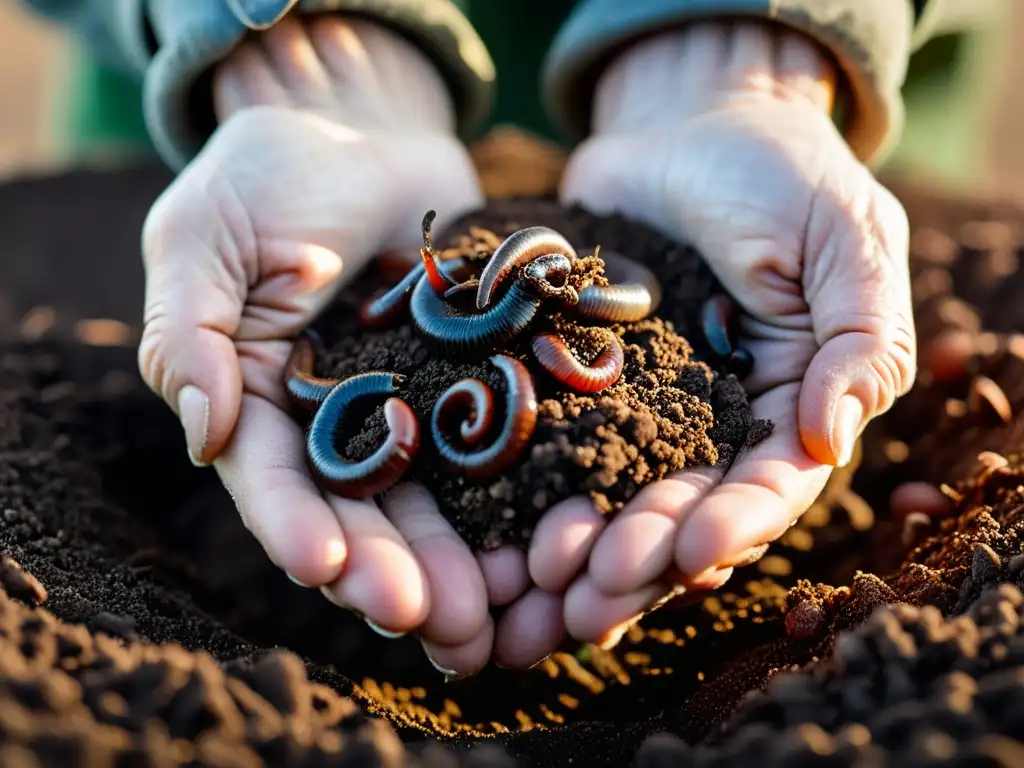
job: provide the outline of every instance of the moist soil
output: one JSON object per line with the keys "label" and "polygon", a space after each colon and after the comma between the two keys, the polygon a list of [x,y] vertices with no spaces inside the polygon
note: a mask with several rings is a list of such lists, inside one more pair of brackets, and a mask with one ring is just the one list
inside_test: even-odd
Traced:
{"label": "moist soil", "polygon": [[[265,560],[212,473],[189,465],[179,425],[139,380],[133,368],[141,287],[136,238],[148,205],[169,179],[161,169],[142,168],[106,174],[80,174],[0,185],[4,243],[0,304],[8,319],[0,361],[0,764],[15,766],[280,766],[363,765],[714,766],[751,761],[764,765],[1020,765],[1024,727],[1024,582],[1024,467],[1013,453],[1021,394],[1013,339],[1021,278],[977,254],[964,232],[997,223],[1017,233],[1024,211],[1006,206],[939,200],[914,189],[901,190],[914,224],[915,306],[923,335],[934,334],[949,317],[930,308],[940,294],[974,312],[979,351],[951,381],[924,381],[866,434],[855,462],[835,475],[812,509],[756,563],[739,570],[727,587],[694,603],[676,602],[642,620],[612,652],[559,653],[526,674],[489,669],[473,680],[446,686],[410,637],[386,642],[311,591],[292,584]],[[886,501],[895,483],[918,479],[950,483],[951,511],[905,548]],[[980,373],[990,379],[1010,401],[1011,423],[969,391]],[[1019,254],[1023,241],[1014,234],[1002,253]],[[669,317],[686,339],[692,326]],[[613,248],[610,235],[584,234]]]}
{"label": "moist soil", "polygon": [[[753,418],[745,392],[736,377],[725,372],[705,344],[697,321],[702,303],[720,288],[694,248],[676,244],[646,227],[618,216],[597,218],[580,208],[567,210],[551,200],[515,199],[495,201],[485,209],[462,218],[433,240],[444,258],[488,256],[507,235],[527,226],[549,226],[564,235],[583,258],[569,282],[579,289],[585,279],[604,278],[598,261],[587,258],[597,246],[648,266],[663,280],[664,296],[657,314],[642,322],[605,327],[576,324],[557,312],[539,317],[524,334],[493,353],[511,354],[529,368],[539,400],[538,426],[520,461],[499,476],[473,480],[447,469],[430,443],[430,411],[444,391],[461,379],[476,378],[502,393],[502,377],[487,361],[470,363],[431,352],[419,339],[407,318],[391,330],[367,331],[359,326],[358,308],[368,297],[394,285],[394,277],[373,268],[365,271],[314,325],[326,346],[315,373],[339,380],[369,370],[386,370],[408,377],[402,396],[419,416],[422,446],[404,480],[417,480],[431,490],[454,527],[474,549],[492,549],[504,543],[524,544],[546,509],[572,495],[588,493],[601,513],[614,513],[643,486],[689,465],[716,465],[725,468],[740,449],[754,445],[771,431],[771,421]],[[626,354],[623,374],[615,384],[594,395],[578,395],[546,374],[528,351],[533,334],[555,330],[585,363],[597,357],[611,332],[619,338]],[[337,447],[348,460],[362,460],[385,440],[388,430],[379,406],[371,414],[342,425]]]}

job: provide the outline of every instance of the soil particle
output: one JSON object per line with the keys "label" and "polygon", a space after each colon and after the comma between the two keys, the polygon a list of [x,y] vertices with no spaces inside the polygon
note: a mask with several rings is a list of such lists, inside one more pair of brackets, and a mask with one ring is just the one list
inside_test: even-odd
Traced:
{"label": "soil particle", "polygon": [[[647,265],[664,278],[665,293],[659,314],[645,321],[606,328],[581,326],[557,314],[541,319],[503,352],[523,360],[533,374],[539,402],[539,422],[524,459],[501,476],[473,481],[445,469],[438,452],[422,448],[406,478],[420,481],[432,491],[456,529],[475,548],[490,549],[508,542],[524,544],[546,509],[574,494],[588,494],[602,514],[616,511],[642,487],[689,465],[728,465],[739,450],[770,435],[771,421],[753,419],[745,392],[735,377],[724,372],[702,346],[694,321],[704,300],[717,288],[712,275],[693,248],[673,243],[639,224],[617,216],[596,218],[579,208],[567,210],[552,202],[529,200],[499,201],[454,223],[446,234],[435,235],[434,242],[445,258],[488,255],[507,234],[525,226],[544,225],[563,233],[584,257],[596,245]],[[491,365],[438,357],[423,346],[409,323],[385,331],[365,331],[356,322],[357,307],[369,296],[391,285],[372,269],[348,289],[315,325],[328,347],[316,369],[319,376],[342,378],[372,369],[393,371],[409,377],[403,397],[420,417],[421,432],[429,443],[430,411],[446,388],[465,377],[479,378],[500,394],[504,389],[501,376]],[[559,333],[582,362],[589,363],[603,350],[611,331],[621,340],[626,355],[620,381],[599,393],[585,396],[568,391],[538,366],[528,351],[533,334],[549,330]],[[364,458],[383,442],[388,431],[380,407],[344,428],[338,444],[350,461]],[[598,259],[582,258],[570,281],[579,289],[589,281],[605,283]],[[694,342],[706,356],[695,355]]]}

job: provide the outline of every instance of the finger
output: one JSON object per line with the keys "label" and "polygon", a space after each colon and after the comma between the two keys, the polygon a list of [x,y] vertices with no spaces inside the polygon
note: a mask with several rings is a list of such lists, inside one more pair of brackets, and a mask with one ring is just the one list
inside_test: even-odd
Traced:
{"label": "finger", "polygon": [[361,93],[371,93],[379,88],[373,62],[364,44],[358,22],[342,19],[334,16],[324,15],[315,19],[310,26],[310,37],[319,57],[335,84],[345,86]]}
{"label": "finger", "polygon": [[593,546],[604,527],[605,521],[587,497],[573,497],[553,506],[541,519],[532,535],[528,555],[529,573],[535,584],[543,589],[553,592],[563,591],[584,566]]}
{"label": "finger", "polygon": [[298,106],[316,108],[330,105],[332,85],[328,73],[315,48],[306,27],[298,16],[286,16],[258,36],[274,74],[282,83],[289,96],[290,101]]}
{"label": "finger", "polygon": [[261,48],[253,42],[247,42],[240,45],[215,71],[212,88],[215,113],[220,124],[244,108],[258,105],[265,106],[284,106],[289,104],[289,97],[280,80],[274,76],[269,63]]}
{"label": "finger", "polygon": [[609,596],[604,594],[587,574],[575,581],[565,594],[564,603],[564,617],[566,629],[571,636],[582,642],[592,642],[607,647],[616,644],[624,632],[639,620],[646,611],[671,593],[663,584],[652,584],[623,595]]}
{"label": "finger", "polygon": [[260,282],[251,288],[245,308],[235,336],[238,340],[259,340],[294,336],[329,303],[344,280],[354,277],[358,270],[343,270],[343,259],[334,251],[311,243],[299,244],[264,237],[260,250]]}
{"label": "finger", "polygon": [[530,585],[526,554],[519,548],[511,545],[502,547],[494,551],[478,553],[477,560],[484,577],[489,601],[492,606],[500,606],[507,605],[521,596]]}
{"label": "finger", "polygon": [[796,94],[803,96],[827,113],[831,113],[834,99],[835,66],[831,61],[822,55],[813,41],[803,35],[785,32],[778,35],[775,51],[775,80],[787,95]]}
{"label": "finger", "polygon": [[818,349],[811,332],[796,331],[776,329],[773,334],[774,338],[741,338],[738,345],[751,353],[754,363],[751,373],[742,380],[743,388],[751,398],[783,385],[802,380],[803,375]]}
{"label": "finger", "polygon": [[338,606],[354,611],[369,620],[372,628],[383,630],[389,637],[417,630],[426,620],[431,608],[431,596],[426,572],[398,529],[390,522],[372,501],[346,499],[328,493],[327,498],[344,532],[348,548],[346,567],[340,577],[325,588],[324,595]]}
{"label": "finger", "polygon": [[382,503],[384,513],[408,544],[425,574],[429,592],[430,613],[417,633],[425,639],[441,645],[457,646],[468,642],[481,632],[488,616],[488,597],[483,575],[476,559],[469,548],[441,513],[435,500],[427,489],[417,483],[401,483],[387,492]]}
{"label": "finger", "polygon": [[565,635],[562,596],[536,588],[528,592],[505,611],[498,623],[494,645],[494,660],[496,665],[508,669],[527,669],[557,650]]}
{"label": "finger", "polygon": [[608,595],[620,595],[637,590],[658,578],[672,564],[677,530],[688,513],[722,478],[725,470],[701,467],[682,471],[645,487],[626,506],[599,537],[590,555],[588,573],[596,586]]}
{"label": "finger", "polygon": [[449,680],[459,679],[475,675],[483,669],[491,658],[495,634],[494,622],[489,615],[479,633],[466,643],[456,646],[446,646],[427,641],[423,642],[424,651],[431,664]]}
{"label": "finger", "polygon": [[832,468],[816,461],[805,452],[797,431],[796,411],[801,384],[790,384],[763,395],[751,404],[754,417],[772,419],[774,426],[772,434],[752,448],[740,454],[717,487],[708,494],[686,518],[677,535],[674,554],[676,567],[686,575],[695,575],[715,566],[738,562],[745,551],[776,539],[811,505],[824,487]]}
{"label": "finger", "polygon": [[180,176],[156,203],[146,220],[143,236],[145,275],[144,327],[138,354],[139,367],[147,384],[168,403],[181,419],[191,460],[199,464],[209,463],[223,450],[234,429],[241,403],[242,385],[233,338],[246,298],[215,248],[225,237],[222,220],[207,202],[195,197],[202,173],[194,171],[194,167]]}
{"label": "finger", "polygon": [[245,395],[235,439],[213,464],[233,499],[246,526],[263,547],[270,559],[299,583],[308,586],[321,586],[337,579],[345,565],[347,548],[341,525],[305,470],[305,448],[302,432],[289,416],[272,404],[253,395]]}
{"label": "finger", "polygon": [[[853,198],[867,210],[851,210],[837,202],[821,204],[827,207],[808,231],[808,249],[820,247],[804,271],[810,274],[805,286],[819,348],[805,375],[799,403],[799,430],[808,453],[823,464],[844,465],[849,461],[858,438],[868,420],[888,410],[896,398],[909,390],[915,375],[916,348],[908,269],[908,229],[906,216],[899,202],[870,178],[867,170],[859,169],[864,191]],[[869,227],[853,223],[860,219],[877,223]]]}
{"label": "finger", "polygon": [[773,28],[757,20],[740,20],[734,23],[734,30],[730,40],[732,52],[725,70],[726,83],[729,90],[750,91],[755,90],[764,91],[771,87],[773,67],[773,50],[775,46],[775,36]]}

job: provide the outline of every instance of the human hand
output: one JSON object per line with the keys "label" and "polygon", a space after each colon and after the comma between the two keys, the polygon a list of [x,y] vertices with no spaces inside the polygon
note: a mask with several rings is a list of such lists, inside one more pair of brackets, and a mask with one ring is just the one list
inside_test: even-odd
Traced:
{"label": "human hand", "polygon": [[598,87],[592,137],[574,153],[562,184],[562,199],[601,212],[621,211],[699,249],[746,314],[741,323],[742,344],[755,356],[754,370],[745,382],[755,416],[775,422],[774,433],[726,469],[693,468],[645,488],[608,525],[579,498],[553,508],[535,533],[529,559],[531,577],[541,588],[564,593],[564,625],[580,641],[614,642],[639,615],[675,589],[709,589],[725,583],[736,564],[755,559],[807,509],[823,487],[833,467],[846,463],[866,422],[889,408],[911,386],[915,372],[915,342],[908,274],[908,225],[901,205],[852,154],[830,118],[835,78],[832,64],[810,39],[777,26],[745,21],[732,23],[703,23],[639,43],[610,66]]}
{"label": "human hand", "polygon": [[214,99],[220,126],[203,151],[156,202],[145,224],[143,246],[146,275],[145,328],[138,359],[145,379],[182,419],[191,458],[198,464],[212,463],[239,508],[243,520],[276,565],[301,584],[318,587],[333,601],[362,615],[383,634],[416,631],[442,666],[464,672],[482,667],[490,654],[493,634],[482,567],[426,496],[410,485],[394,489],[383,507],[320,493],[307,471],[302,431],[289,414],[281,379],[292,340],[331,298],[340,281],[357,272],[373,253],[419,243],[422,212],[433,207],[449,218],[483,203],[469,157],[453,135],[453,109],[441,79],[424,56],[401,38],[370,23],[324,15],[304,24],[292,16],[241,45],[215,72]]}

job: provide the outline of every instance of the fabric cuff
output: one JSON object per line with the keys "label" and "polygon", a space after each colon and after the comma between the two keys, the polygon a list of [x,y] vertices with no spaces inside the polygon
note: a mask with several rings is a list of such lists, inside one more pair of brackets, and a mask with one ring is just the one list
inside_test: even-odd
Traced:
{"label": "fabric cuff", "polygon": [[45,18],[74,30],[97,59],[110,68],[140,78],[149,64],[153,51],[150,42],[150,32],[145,19],[145,0],[103,0],[102,4],[82,2],[71,3],[66,0],[21,0],[27,9]]}
{"label": "fabric cuff", "polygon": [[181,170],[201,149],[216,127],[210,84],[211,69],[229,53],[249,31],[267,29],[292,10],[301,13],[341,13],[372,20],[406,37],[435,63],[452,93],[458,132],[464,139],[472,136],[491,112],[495,76],[494,65],[483,43],[467,19],[450,0],[244,0],[149,0],[149,14],[159,47],[145,75],[143,103],[145,119],[155,146],[162,158],[175,170]]}
{"label": "fabric cuff", "polygon": [[575,143],[590,134],[592,98],[602,72],[618,52],[641,39],[694,21],[725,17],[765,18],[804,32],[826,47],[838,63],[850,96],[843,132],[854,154],[865,163],[878,164],[891,151],[903,128],[904,110],[900,92],[909,59],[914,12],[909,0],[635,0],[585,0],[578,4],[554,40],[545,63],[542,80],[544,102],[556,124]]}

